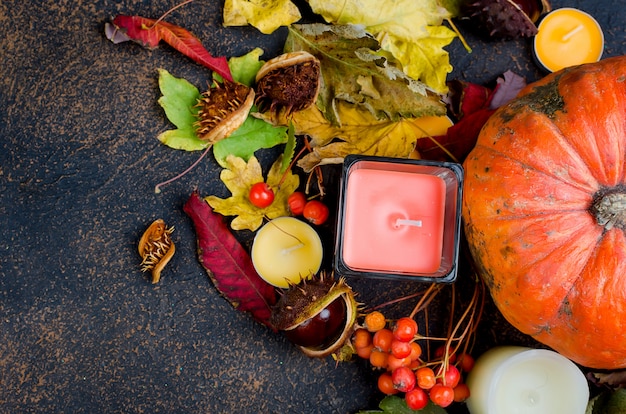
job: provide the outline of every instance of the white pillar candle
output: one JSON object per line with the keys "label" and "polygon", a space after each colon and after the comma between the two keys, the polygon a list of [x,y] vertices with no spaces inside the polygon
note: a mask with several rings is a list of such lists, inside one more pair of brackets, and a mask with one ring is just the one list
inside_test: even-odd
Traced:
{"label": "white pillar candle", "polygon": [[267,282],[278,287],[287,288],[290,283],[297,284],[300,280],[318,272],[321,265],[323,254],[322,242],[317,232],[308,224],[293,217],[279,217],[265,224],[256,234],[251,251],[252,262],[258,274]]}
{"label": "white pillar candle", "polygon": [[508,346],[492,348],[479,358],[466,380],[471,394],[467,401],[467,406],[471,414],[584,414],[589,398],[589,390],[587,381],[583,373],[573,362],[559,354],[550,350]]}

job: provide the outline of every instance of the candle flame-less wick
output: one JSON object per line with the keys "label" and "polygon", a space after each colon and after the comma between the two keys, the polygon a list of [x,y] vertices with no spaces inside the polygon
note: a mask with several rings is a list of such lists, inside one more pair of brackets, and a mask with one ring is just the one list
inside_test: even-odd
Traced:
{"label": "candle flame-less wick", "polygon": [[295,245],[288,248],[285,248],[281,250],[281,253],[284,255],[291,253],[291,252],[301,248],[305,247],[305,244],[303,243],[299,243]]}
{"label": "candle flame-less wick", "polygon": [[400,219],[397,219],[395,225],[397,227],[403,226],[407,226],[422,227],[422,221],[420,220]]}
{"label": "candle flame-less wick", "polygon": [[562,37],[562,41],[566,42],[567,41],[577,33],[581,31],[584,28],[582,24],[579,24],[573,29],[567,33]]}

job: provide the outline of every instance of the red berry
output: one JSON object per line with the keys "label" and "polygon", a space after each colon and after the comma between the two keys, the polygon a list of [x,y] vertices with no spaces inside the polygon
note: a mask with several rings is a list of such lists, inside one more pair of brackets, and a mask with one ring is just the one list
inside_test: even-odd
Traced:
{"label": "red berry", "polygon": [[427,406],[428,402],[428,396],[425,391],[420,388],[415,388],[405,394],[405,399],[408,407],[413,410],[421,410]]}
{"label": "red berry", "polygon": [[304,218],[313,224],[317,225],[321,225],[328,219],[329,213],[329,209],[325,204],[318,200],[312,200],[308,201],[304,207],[303,214]]}
{"label": "red berry", "polygon": [[249,199],[252,204],[256,207],[261,208],[267,208],[273,203],[274,199],[274,193],[267,183],[263,182],[258,182],[251,186],[249,193]]}
{"label": "red berry", "polygon": [[400,341],[409,342],[413,339],[416,334],[417,334],[418,328],[416,321],[411,318],[407,317],[403,317],[397,320],[393,333],[395,338]]}
{"label": "red berry", "polygon": [[429,390],[430,398],[433,403],[444,408],[450,405],[454,400],[454,391],[452,387],[446,386],[442,384],[436,384]]}
{"label": "red berry", "polygon": [[391,348],[391,344],[393,340],[393,333],[389,329],[385,328],[374,333],[372,341],[374,346],[384,352],[390,352]]}
{"label": "red berry", "polygon": [[400,366],[392,371],[392,379],[394,386],[398,391],[403,392],[407,392],[415,388],[416,382],[416,378],[414,372],[409,368],[405,366]]}
{"label": "red berry", "polygon": [[435,358],[438,358],[443,359],[447,349],[448,351],[448,362],[452,364],[456,362],[456,358],[457,358],[456,354],[450,352],[450,350],[446,345],[442,345],[436,349],[435,352]]}
{"label": "red berry", "polygon": [[297,191],[289,196],[287,201],[288,203],[288,207],[291,213],[296,216],[303,214],[304,208],[307,202],[305,194],[301,192]]}
{"label": "red berry", "polygon": [[411,343],[409,342],[400,341],[394,338],[394,339],[391,343],[391,354],[397,358],[404,358],[410,356],[412,351]]}
{"label": "red berry", "polygon": [[444,374],[438,381],[449,387],[453,388],[457,386],[460,381],[461,376],[460,372],[457,367],[453,365],[449,365],[448,368]]}

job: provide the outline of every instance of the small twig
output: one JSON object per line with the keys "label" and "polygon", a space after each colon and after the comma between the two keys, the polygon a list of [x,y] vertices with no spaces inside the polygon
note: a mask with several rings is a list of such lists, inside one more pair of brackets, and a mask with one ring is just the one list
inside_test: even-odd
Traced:
{"label": "small twig", "polygon": [[364,313],[368,313],[373,311],[378,310],[384,307],[398,303],[407,300],[411,299],[424,294],[424,293],[425,292],[421,291],[413,294],[407,295],[378,305],[370,308],[364,311]]}
{"label": "small twig", "polygon": [[194,163],[181,173],[172,178],[157,184],[155,187],[155,194],[159,194],[162,190],[159,188],[170,183],[177,180],[185,175],[199,164],[202,159],[206,156],[213,144],[208,145],[201,155]]}
{"label": "small twig", "polygon": [[442,288],[442,284],[432,283],[429,287],[424,294],[422,298],[415,306],[413,310],[409,316],[410,318],[414,318],[416,314],[429,304],[434,298],[437,294]]}
{"label": "small twig", "polygon": [[194,0],[186,0],[173,7],[168,10],[162,15],[150,26],[146,27],[147,30],[152,29],[157,26],[157,24],[164,20],[165,17],[170,14],[177,9],[183,6],[192,2]]}

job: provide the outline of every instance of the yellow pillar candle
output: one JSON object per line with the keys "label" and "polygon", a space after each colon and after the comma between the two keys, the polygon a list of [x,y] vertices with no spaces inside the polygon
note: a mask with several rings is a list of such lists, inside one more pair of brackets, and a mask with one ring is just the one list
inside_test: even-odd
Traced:
{"label": "yellow pillar candle", "polygon": [[300,280],[318,272],[321,265],[323,254],[322,242],[317,232],[308,224],[293,217],[279,217],[265,224],[257,233],[254,239],[251,254],[253,264],[257,272],[266,282],[281,288],[287,288],[290,283],[297,284]]}
{"label": "yellow pillar candle", "polygon": [[572,8],[563,8],[555,10],[548,14],[541,20],[533,43],[535,56],[539,64],[549,71],[554,72],[564,68],[581,64],[595,62],[601,59],[604,46],[604,37],[601,27],[593,17],[583,11]]}
{"label": "yellow pillar candle", "polygon": [[584,374],[572,361],[553,351],[512,346],[502,346],[491,349],[479,357],[469,374],[466,382],[470,391],[470,396],[466,402],[470,414],[507,414],[516,413],[539,414],[585,414],[589,396],[589,388]]}

